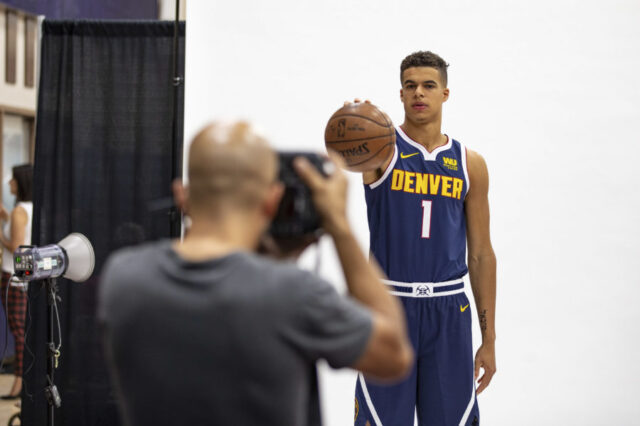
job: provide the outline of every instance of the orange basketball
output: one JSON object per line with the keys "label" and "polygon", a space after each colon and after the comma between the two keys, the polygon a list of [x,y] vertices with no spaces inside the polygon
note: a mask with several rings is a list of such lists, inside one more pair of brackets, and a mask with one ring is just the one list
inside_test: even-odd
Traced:
{"label": "orange basketball", "polygon": [[336,111],[328,121],[325,131],[325,145],[328,150],[332,150],[340,154],[345,161],[347,170],[358,172],[371,171],[381,167],[393,152],[395,141],[395,128],[387,115],[372,104],[366,103],[350,103]]}

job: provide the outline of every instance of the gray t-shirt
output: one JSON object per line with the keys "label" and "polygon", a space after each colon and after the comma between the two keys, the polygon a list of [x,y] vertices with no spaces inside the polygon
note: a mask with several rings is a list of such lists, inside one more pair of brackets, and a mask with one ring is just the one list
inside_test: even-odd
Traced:
{"label": "gray t-shirt", "polygon": [[202,262],[185,261],[173,251],[169,240],[119,251],[111,256],[103,270],[100,292],[99,316],[104,325],[108,352],[116,385],[120,392],[125,421],[131,425],[260,425],[288,426],[320,424],[315,364],[317,359],[325,359],[335,368],[352,365],[363,352],[373,327],[370,312],[355,301],[338,295],[332,286],[325,281],[292,265],[241,252]]}

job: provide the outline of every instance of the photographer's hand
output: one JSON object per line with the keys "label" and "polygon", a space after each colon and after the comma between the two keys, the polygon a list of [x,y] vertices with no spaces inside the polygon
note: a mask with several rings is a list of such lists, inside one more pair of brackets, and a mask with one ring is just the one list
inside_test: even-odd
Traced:
{"label": "photographer's hand", "polygon": [[302,179],[309,187],[311,191],[314,204],[322,220],[322,226],[327,233],[334,237],[338,235],[350,232],[350,228],[348,222],[346,212],[346,203],[348,182],[346,177],[339,167],[343,166],[341,157],[332,154],[331,158],[338,166],[328,178],[323,177],[304,157],[295,158],[294,165],[296,171]]}

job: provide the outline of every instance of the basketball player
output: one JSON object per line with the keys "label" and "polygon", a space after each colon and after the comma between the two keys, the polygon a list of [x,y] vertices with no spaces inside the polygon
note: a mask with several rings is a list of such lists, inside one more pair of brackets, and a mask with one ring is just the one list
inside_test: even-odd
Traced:
{"label": "basketball player", "polygon": [[[487,167],[483,158],[441,131],[442,106],[449,96],[447,84],[447,63],[432,52],[416,52],[405,58],[401,65],[401,85],[400,96],[405,112],[405,122],[396,129],[395,151],[383,167],[363,174],[369,222],[371,252],[386,273],[388,289],[403,303],[416,361],[414,368],[406,380],[396,385],[386,386],[360,375],[356,387],[356,425],[413,426],[415,412],[420,426],[479,425],[479,415],[476,396],[488,386],[496,370],[495,351],[495,327],[496,259],[490,242]],[[471,311],[464,290],[463,278],[468,271],[482,333],[482,344],[475,356],[475,369],[472,355]],[[485,373],[478,379],[481,368]]]}

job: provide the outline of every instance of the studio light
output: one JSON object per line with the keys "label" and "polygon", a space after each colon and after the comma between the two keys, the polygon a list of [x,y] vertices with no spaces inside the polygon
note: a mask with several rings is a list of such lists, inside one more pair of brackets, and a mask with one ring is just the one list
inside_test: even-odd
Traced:
{"label": "studio light", "polygon": [[93,248],[90,242],[82,233],[72,233],[57,243],[40,247],[32,246],[20,246],[14,253],[14,263],[15,279],[22,281],[42,280],[61,276],[76,282],[86,281],[92,274],[95,263],[95,257]]}

